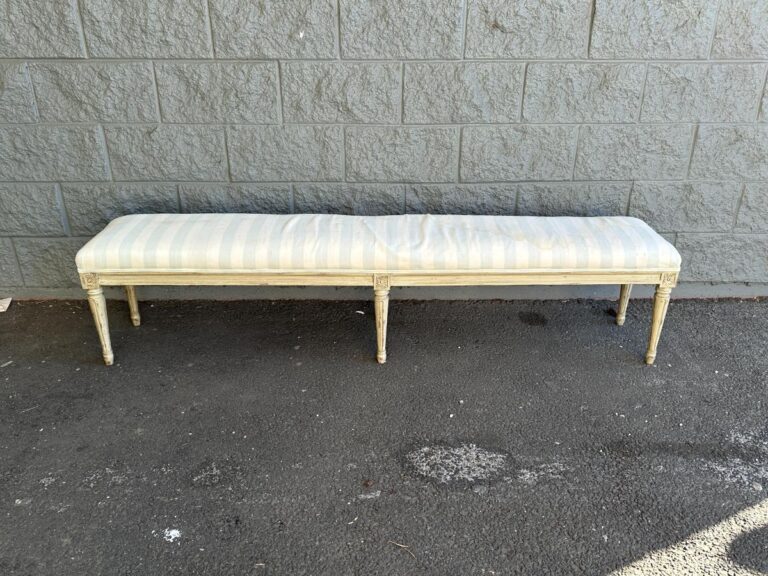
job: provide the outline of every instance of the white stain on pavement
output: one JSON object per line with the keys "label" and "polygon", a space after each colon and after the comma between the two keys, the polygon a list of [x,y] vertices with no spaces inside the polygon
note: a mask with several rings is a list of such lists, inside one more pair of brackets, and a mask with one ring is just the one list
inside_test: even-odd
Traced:
{"label": "white stain on pavement", "polygon": [[764,572],[737,565],[729,559],[729,548],[738,537],[768,526],[768,499],[760,503],[744,510],[709,528],[696,533],[682,541],[664,549],[653,552],[637,562],[613,572],[610,576],[646,576],[652,574],[656,576],[714,576],[718,575],[741,576],[765,576]]}
{"label": "white stain on pavement", "polygon": [[177,529],[173,529],[165,528],[163,535],[163,539],[168,542],[172,543],[181,538],[181,532]]}
{"label": "white stain on pavement", "polygon": [[413,451],[406,455],[406,459],[413,467],[417,474],[444,484],[456,481],[473,483],[478,481],[487,480],[499,473],[507,464],[507,456],[501,453],[493,452],[479,447],[474,444],[463,444],[457,447],[443,446],[428,446]]}

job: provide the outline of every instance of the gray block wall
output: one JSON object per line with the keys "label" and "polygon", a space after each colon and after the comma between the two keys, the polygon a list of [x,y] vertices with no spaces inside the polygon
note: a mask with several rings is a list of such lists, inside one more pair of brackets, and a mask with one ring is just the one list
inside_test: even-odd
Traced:
{"label": "gray block wall", "polygon": [[0,3],[0,288],[5,292],[44,293],[77,285],[73,258],[77,249],[112,218],[133,212],[333,212],[355,214],[393,214],[409,212],[556,215],[631,215],[643,218],[677,245],[684,258],[683,279],[703,287],[709,283],[768,283],[768,2],[764,0],[135,0],[10,0]]}

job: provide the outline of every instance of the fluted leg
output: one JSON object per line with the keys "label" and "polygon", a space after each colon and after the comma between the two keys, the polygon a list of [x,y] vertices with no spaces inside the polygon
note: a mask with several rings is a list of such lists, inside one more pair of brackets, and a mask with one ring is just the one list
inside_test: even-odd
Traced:
{"label": "fluted leg", "polygon": [[670,299],[671,287],[659,285],[656,289],[653,307],[652,320],[649,343],[645,361],[647,365],[652,365],[655,360],[657,352],[657,348]]}
{"label": "fluted leg", "polygon": [[114,358],[110,339],[106,303],[102,288],[98,287],[87,290],[89,304],[94,320],[102,347],[104,361],[107,366],[112,365]]}
{"label": "fluted leg", "polygon": [[620,296],[616,318],[616,324],[619,326],[623,326],[625,322],[627,309],[631,290],[632,288],[632,284],[622,284],[620,290]]}
{"label": "fluted leg", "polygon": [[141,320],[136,293],[136,290],[134,286],[125,286],[125,290],[129,307],[130,315],[131,320],[133,325],[137,327],[140,326]]}
{"label": "fluted leg", "polygon": [[390,288],[388,276],[377,276],[374,280],[374,299],[375,315],[377,338],[377,359],[378,363],[382,364],[386,362],[386,347],[387,325],[389,294]]}

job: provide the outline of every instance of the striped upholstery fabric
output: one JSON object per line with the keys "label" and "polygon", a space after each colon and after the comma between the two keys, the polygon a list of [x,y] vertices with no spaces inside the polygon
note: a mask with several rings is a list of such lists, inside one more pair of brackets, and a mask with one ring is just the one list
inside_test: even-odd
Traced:
{"label": "striped upholstery fabric", "polygon": [[81,249],[75,258],[79,272],[141,271],[200,272],[395,272],[610,271],[678,271],[681,258],[675,248],[642,221],[627,217],[550,217],[411,215],[373,217],[329,215],[190,214],[127,215],[115,220]]}

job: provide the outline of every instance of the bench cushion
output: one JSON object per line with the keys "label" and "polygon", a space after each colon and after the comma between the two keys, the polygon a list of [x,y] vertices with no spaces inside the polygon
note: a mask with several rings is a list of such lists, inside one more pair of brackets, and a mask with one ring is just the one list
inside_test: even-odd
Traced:
{"label": "bench cushion", "polygon": [[113,221],[78,252],[76,260],[79,272],[159,271],[176,272],[345,272],[578,271],[678,271],[681,257],[674,247],[642,221],[628,217],[551,217],[416,215],[384,216],[221,214],[150,214],[125,216]]}

